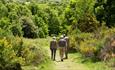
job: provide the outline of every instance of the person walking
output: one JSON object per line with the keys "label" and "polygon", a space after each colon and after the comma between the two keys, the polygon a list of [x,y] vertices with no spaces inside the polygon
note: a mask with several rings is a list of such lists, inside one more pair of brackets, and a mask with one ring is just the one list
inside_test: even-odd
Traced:
{"label": "person walking", "polygon": [[69,42],[69,37],[68,36],[64,34],[64,36],[63,34],[65,41],[66,39],[67,45],[65,48],[65,59],[68,59],[68,54]]}
{"label": "person walking", "polygon": [[55,38],[54,36],[52,41],[50,41],[50,45],[51,55],[51,59],[54,60],[55,60],[56,55],[57,45],[56,36]]}
{"label": "person walking", "polygon": [[63,36],[61,36],[59,42],[58,41],[59,49],[59,50],[61,61],[63,61],[64,51],[65,53],[65,48],[67,45],[66,41]]}

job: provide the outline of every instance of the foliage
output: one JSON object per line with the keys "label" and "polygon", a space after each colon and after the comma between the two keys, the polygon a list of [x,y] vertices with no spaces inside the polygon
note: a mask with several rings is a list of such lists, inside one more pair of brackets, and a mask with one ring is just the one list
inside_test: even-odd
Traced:
{"label": "foliage", "polygon": [[[115,14],[114,16],[115,1],[111,0],[96,0],[98,1],[92,0],[60,0],[62,1],[38,0],[0,0],[0,38],[7,37],[8,37],[8,41],[7,39],[0,39],[1,41],[0,43],[3,44],[2,49],[4,45],[4,49],[0,51],[5,53],[3,60],[7,60],[8,61],[3,61],[7,64],[12,65],[14,61],[14,66],[18,64],[13,60],[22,60],[18,62],[20,66],[21,62],[25,62],[22,64],[38,64],[42,62],[46,59],[47,59],[46,53],[44,53],[44,49],[40,47],[44,46],[44,41],[43,43],[39,43],[35,41],[31,41],[28,39],[24,39],[21,37],[30,38],[45,38],[49,35],[51,36],[52,34],[57,35],[64,33],[68,34],[70,39],[70,48],[73,48],[80,52],[86,57],[93,57],[94,59],[99,58],[97,59],[103,59],[107,57],[107,56],[102,57],[100,58],[100,56],[104,54],[104,55],[109,53],[104,51],[102,52],[100,51],[104,49],[102,48],[106,48],[107,50],[109,49],[104,46],[109,43],[105,40],[111,41],[106,38],[108,38],[112,36],[110,35],[114,35],[115,31],[114,25],[115,26],[114,22]],[[112,27],[114,27],[110,29],[105,26]],[[9,56],[8,52],[12,53]],[[2,64],[1,64],[0,66],[6,66]],[[103,27],[103,24],[107,24],[105,25]],[[9,58],[12,56],[12,59]],[[10,45],[11,47],[7,46]],[[9,51],[7,52],[3,51]]]}
{"label": "foliage", "polygon": [[98,40],[88,40],[90,41],[81,42],[80,44],[80,48],[79,48],[81,53],[87,57],[90,56],[88,57],[93,56],[94,56],[95,51],[96,53],[96,48],[94,43]]}
{"label": "foliage", "polygon": [[44,21],[41,17],[36,16],[34,17],[35,25],[38,26],[38,33],[40,38],[42,38],[46,37],[47,34],[48,36],[48,25],[46,25]]}
{"label": "foliage", "polygon": [[[92,32],[98,29],[99,25],[100,26],[98,22],[96,21],[99,20],[102,25],[102,21],[105,21],[107,25],[108,24],[110,24],[107,22],[111,21],[110,25],[111,23],[112,27],[114,23],[113,17],[114,18],[113,12],[111,14],[109,10],[113,11],[114,8],[114,0],[113,2],[108,0],[107,1],[105,0],[95,2],[94,0],[68,0],[56,1],[52,1],[46,0],[48,1],[42,0],[44,1],[33,0],[35,1],[29,0],[20,1],[18,0],[11,0],[3,1],[5,0],[0,0],[0,11],[1,15],[0,16],[1,20],[4,20],[4,22],[2,22],[0,22],[1,24],[5,25],[9,28],[10,26],[9,32],[15,36],[21,36],[31,38],[36,38],[38,37],[43,38],[48,36],[49,35],[55,34],[59,35],[61,33],[68,33],[68,32],[71,28],[72,30],[77,28],[78,29],[83,32]],[[26,26],[24,25],[27,21],[28,24],[26,28],[27,28],[27,31],[24,27]],[[21,19],[25,19],[26,22],[22,22],[24,21]],[[2,23],[6,22],[4,23],[8,23],[6,24],[4,24]],[[106,8],[109,7],[110,7],[110,9]],[[108,16],[109,18],[105,17]],[[95,19],[96,16],[97,20]],[[8,24],[9,24],[11,25],[7,25]],[[28,31],[27,33],[25,32]],[[113,16],[111,16],[112,14]]]}
{"label": "foliage", "polygon": [[4,17],[8,15],[8,10],[6,6],[0,2],[0,14],[1,12],[0,18]]}
{"label": "foliage", "polygon": [[113,27],[115,22],[114,20],[115,16],[114,10],[115,8],[115,1],[113,0],[97,0],[97,4],[96,2],[94,8],[95,9],[95,13],[98,21],[99,20],[101,24],[103,20],[104,21],[105,21],[107,26],[109,27]]}
{"label": "foliage", "polygon": [[[0,69],[3,70],[9,69],[16,68],[16,70],[18,69],[21,70],[21,67],[24,65],[37,65],[47,61],[47,59],[49,59],[47,55],[46,56],[46,52],[43,52],[46,50],[43,50],[42,46],[44,46],[38,42],[42,42],[37,39],[35,40],[36,41],[22,38],[15,36],[17,37],[9,37],[11,38],[7,37],[4,37],[4,39],[0,39],[0,49],[1,47],[0,54]],[[45,47],[47,44],[44,45]],[[45,43],[45,40],[44,41]]]}
{"label": "foliage", "polygon": [[0,23],[0,37],[11,35],[12,35],[12,32],[10,30],[10,26],[11,24],[8,18],[1,18]]}
{"label": "foliage", "polygon": [[98,22],[94,16],[92,15],[86,14],[86,16],[84,16],[84,18],[79,19],[78,24],[77,25],[80,30],[80,31],[85,32],[93,32],[97,30],[100,26]]}
{"label": "foliage", "polygon": [[[1,47],[0,54],[0,69],[3,70],[9,69],[13,69],[12,67],[14,66],[14,68],[18,69],[21,70],[20,64],[22,64],[24,60],[22,57],[20,57],[16,56],[16,54],[13,48],[14,48],[12,44],[5,38],[4,39],[0,39],[0,49]],[[17,64],[19,65],[17,66],[15,66],[16,63]],[[18,68],[16,68],[16,67],[17,67]]]}
{"label": "foliage", "polygon": [[112,58],[112,53],[114,53],[114,51],[112,51],[112,47],[110,47],[110,43],[115,34],[114,35],[115,31],[114,28],[110,29],[109,29],[104,26],[99,29],[100,30],[99,32],[97,31],[93,33],[85,33],[77,31],[73,31],[72,35],[69,36],[71,36],[70,41],[71,46],[70,47],[75,49],[81,53],[84,57],[88,57],[94,60],[94,61],[99,60],[107,60],[111,58]]}
{"label": "foliage", "polygon": [[[44,39],[45,40],[41,39],[43,40],[37,39],[33,40],[29,39],[31,40],[27,39],[23,39],[24,43],[23,42],[22,53],[22,57],[25,58],[25,65],[28,65],[26,64],[31,65],[38,65],[42,64],[42,63],[47,61],[47,59],[49,59],[46,53],[48,53],[43,51],[47,51],[43,48],[48,45],[46,41],[48,40]],[[44,41],[45,43],[46,44],[43,43],[42,45],[41,41]]]}
{"label": "foliage", "polygon": [[108,60],[106,64],[111,67],[115,67],[115,58],[113,57],[114,58],[110,58],[110,60]]}
{"label": "foliage", "polygon": [[31,19],[26,17],[24,17],[21,19],[21,23],[23,24],[22,32],[23,30],[24,34],[23,36],[25,37],[32,38],[37,38],[38,33],[37,35],[37,29],[38,29],[36,25],[35,27],[35,25]]}

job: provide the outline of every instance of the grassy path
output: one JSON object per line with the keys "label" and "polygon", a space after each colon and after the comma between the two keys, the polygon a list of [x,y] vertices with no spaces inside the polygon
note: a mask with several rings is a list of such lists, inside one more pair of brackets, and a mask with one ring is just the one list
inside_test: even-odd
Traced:
{"label": "grassy path", "polygon": [[[62,61],[61,63],[59,55],[59,50],[57,50],[56,57],[56,61],[53,61],[52,63],[52,67],[48,67],[48,70],[50,69],[51,70],[89,70],[89,68],[84,65],[80,63],[76,63],[74,60],[74,56],[75,56],[77,55],[75,54],[71,54],[73,53],[69,54],[69,58],[68,59],[64,59],[63,63]],[[46,48],[49,53],[48,52],[49,56],[50,58],[50,50],[47,48]],[[76,58],[77,57],[75,57],[75,58]],[[46,70],[47,70],[47,69],[46,68]]]}
{"label": "grassy path", "polygon": [[[47,68],[42,70],[115,70],[108,67],[102,62],[98,62],[94,63],[86,60],[86,62],[84,63],[81,62],[85,59],[81,58],[81,55],[78,53],[69,53],[69,58],[64,60],[63,62],[60,61],[59,52],[59,50],[57,50],[56,59],[56,61],[52,61],[52,66],[50,66]],[[50,58],[50,50],[47,48],[49,47],[46,48],[49,53],[48,54]]]}
{"label": "grassy path", "polygon": [[53,70],[89,70],[88,67],[85,66],[85,65],[78,63],[75,62],[73,56],[76,56],[73,54],[69,54],[69,58],[64,60],[65,61],[61,62],[59,57],[59,53],[57,53],[57,56],[56,61],[54,61],[55,66],[54,67],[55,69]]}
{"label": "grassy path", "polygon": [[[98,62],[94,63],[86,60],[88,62],[82,63],[83,59],[84,60],[79,53],[69,53],[69,58],[64,60],[63,62],[60,61],[59,52],[59,50],[57,50],[56,59],[56,61],[53,61],[49,59],[48,62],[45,63],[37,66],[23,66],[23,70],[115,70],[115,69],[111,69],[109,68],[105,65],[104,64],[103,62]],[[33,41],[31,42],[39,45],[37,46],[43,46],[43,48],[47,51],[44,51],[48,53],[47,54],[50,58],[50,55],[49,42],[51,38],[47,38],[49,39],[44,39],[30,40],[27,41]]]}
{"label": "grassy path", "polygon": [[[52,61],[52,66],[46,68],[46,70],[88,70],[90,69],[86,66],[80,63],[75,62],[76,60],[74,62],[74,55],[76,59],[76,54],[70,53],[72,54],[67,55],[70,57],[67,59],[65,59],[62,63],[60,60],[59,54],[59,50],[57,50],[56,57],[56,61]],[[48,52],[49,57],[50,57],[50,53],[49,46],[48,46],[46,47],[45,47]],[[50,38],[49,38],[47,42],[51,41],[50,40]]]}

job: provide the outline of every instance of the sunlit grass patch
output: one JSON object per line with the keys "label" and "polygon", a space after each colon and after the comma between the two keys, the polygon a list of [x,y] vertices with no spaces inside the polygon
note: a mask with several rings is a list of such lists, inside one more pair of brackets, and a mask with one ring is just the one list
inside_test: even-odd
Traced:
{"label": "sunlit grass patch", "polygon": [[79,64],[83,64],[85,66],[89,68],[89,70],[114,70],[114,68],[107,66],[107,64],[106,63],[102,61],[96,62],[92,62],[92,60],[87,58],[85,58],[79,53],[73,53],[69,54],[71,59],[72,56],[73,61]]}

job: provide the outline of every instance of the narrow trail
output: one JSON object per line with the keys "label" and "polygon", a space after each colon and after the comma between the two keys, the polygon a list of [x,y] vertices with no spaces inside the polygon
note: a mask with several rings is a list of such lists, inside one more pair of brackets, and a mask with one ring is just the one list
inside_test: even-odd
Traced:
{"label": "narrow trail", "polygon": [[[73,56],[72,58],[71,54],[69,54],[69,58],[64,60],[62,63],[60,60],[59,54],[58,51],[56,57],[57,55],[56,60],[57,61],[54,61],[55,66],[54,64],[54,70],[89,70],[87,67],[82,64],[78,63],[75,62]],[[74,56],[75,56],[75,55],[74,54]]]}
{"label": "narrow trail", "polygon": [[[56,57],[56,61],[53,61],[53,66],[51,70],[89,70],[89,68],[85,66],[81,63],[77,63],[76,60],[75,62],[73,56],[77,56],[76,55],[71,53],[70,55],[69,53],[69,58],[68,59],[64,59],[63,63],[62,61],[61,63],[59,55],[59,50],[57,50]],[[49,57],[50,55],[50,51],[51,50],[47,49],[49,53]]]}

